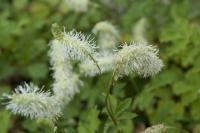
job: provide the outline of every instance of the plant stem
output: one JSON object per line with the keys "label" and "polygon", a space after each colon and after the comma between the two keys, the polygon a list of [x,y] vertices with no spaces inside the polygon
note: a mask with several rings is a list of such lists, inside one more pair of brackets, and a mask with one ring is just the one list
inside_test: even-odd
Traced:
{"label": "plant stem", "polygon": [[91,54],[88,53],[89,56],[95,64],[99,70],[100,74],[101,72],[101,70],[99,65],[98,64],[98,63]]}
{"label": "plant stem", "polygon": [[[137,92],[139,91],[139,86],[138,88],[137,84],[133,78],[131,81],[131,83],[132,83],[134,87]],[[131,107],[133,106],[135,96],[133,95],[132,94]]]}
{"label": "plant stem", "polygon": [[117,125],[117,122],[115,116],[114,118],[114,114],[112,110],[112,106],[110,100],[109,101],[109,96],[110,92],[114,86],[116,71],[117,73],[117,69],[118,68],[114,69],[111,79],[108,86],[105,100],[106,106],[107,111],[109,115],[112,120],[114,125]]}

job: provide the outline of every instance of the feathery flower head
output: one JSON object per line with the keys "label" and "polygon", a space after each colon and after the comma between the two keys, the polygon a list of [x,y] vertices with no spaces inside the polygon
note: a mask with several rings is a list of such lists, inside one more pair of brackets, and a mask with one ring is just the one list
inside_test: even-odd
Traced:
{"label": "feathery flower head", "polygon": [[[95,59],[98,63],[98,65],[99,65],[101,69],[101,74],[104,73],[111,71],[113,69],[114,61],[114,55],[110,53],[106,52],[103,52],[101,53],[95,57]],[[98,69],[94,64],[92,61],[88,60],[87,60],[83,62],[80,66],[81,73],[85,76],[87,76],[92,77],[97,75],[100,74],[99,70]]]}
{"label": "feathery flower head", "polygon": [[53,97],[51,97],[49,92],[45,92],[41,90],[36,86],[32,84],[29,85],[25,83],[24,86],[18,86],[16,89],[14,94],[12,95],[7,95],[5,96],[9,101],[6,106],[7,109],[12,111],[15,114],[19,114],[23,116],[30,117],[31,119],[44,118],[50,119],[54,121],[58,117],[60,116],[61,112],[60,108],[59,103],[57,103]]}
{"label": "feathery flower head", "polygon": [[161,61],[157,55],[158,54],[158,50],[152,46],[145,43],[137,44],[133,42],[132,44],[128,46],[126,43],[118,53],[115,60],[116,66],[117,66],[119,75],[128,75],[132,73],[135,73],[141,76],[146,77],[152,76],[156,74],[161,70],[163,66],[163,62]]}
{"label": "feathery flower head", "polygon": [[103,34],[104,33],[100,34],[99,34],[98,38],[98,42],[97,40],[99,46],[100,46],[101,49],[106,50],[113,50],[111,49],[116,48],[117,42],[118,42],[116,38],[116,37],[109,35],[111,34],[105,34],[107,33]]}
{"label": "feathery flower head", "polygon": [[65,45],[64,45],[57,40],[54,40],[53,44],[50,45],[50,49],[49,54],[50,58],[50,62],[52,66],[54,82],[52,86],[54,94],[57,99],[61,104],[62,102],[62,106],[69,102],[76,93],[79,92],[79,87],[82,86],[82,82],[79,79],[78,75],[72,72],[72,68],[73,69],[69,59],[67,58],[66,57]]}
{"label": "feathery flower head", "polygon": [[112,34],[110,35],[117,37],[115,38],[119,38],[120,34],[119,36],[119,33],[115,27],[116,26],[113,26],[110,22],[106,21],[100,21],[102,22],[98,22],[94,27],[92,31],[94,34],[98,34],[102,32],[104,33],[102,34],[107,33]]}
{"label": "feathery flower head", "polygon": [[74,30],[64,34],[64,41],[63,39],[62,44],[65,46],[64,50],[65,48],[66,58],[69,58],[77,60],[83,60],[91,57],[89,56],[93,54],[94,54],[96,47],[94,44],[93,39],[90,39],[90,36],[86,36],[82,33],[80,32],[79,32],[74,31]]}
{"label": "feathery flower head", "polygon": [[146,129],[145,131],[141,132],[142,133],[166,133],[168,127],[167,127],[163,124],[157,124],[159,125],[154,125]]}
{"label": "feathery flower head", "polygon": [[120,37],[118,30],[113,25],[107,21],[102,21],[98,23],[94,26],[94,27],[92,31],[94,34],[98,35],[98,44],[99,44],[101,48],[106,49],[113,49],[116,45],[116,44],[118,41]]}
{"label": "feathery flower head", "polygon": [[55,24],[53,25],[52,26],[52,30],[55,40],[52,41],[52,45],[61,45],[58,47],[62,47],[62,52],[66,53],[65,54],[65,58],[77,60],[83,60],[87,58],[91,58],[91,56],[94,52],[96,47],[93,41],[94,40],[89,37],[91,36],[86,36],[82,33],[74,30],[71,31],[66,33],[65,31],[62,32]]}
{"label": "feathery flower head", "polygon": [[50,58],[50,62],[52,66],[56,65],[57,66],[62,65],[63,61],[64,63],[66,59],[65,54],[66,54],[65,51],[65,46],[62,44],[57,40],[54,40],[50,42],[50,51],[49,49],[48,54]]}
{"label": "feathery flower head", "polygon": [[67,64],[63,64],[63,66],[58,66],[55,68],[53,69],[56,69],[53,76],[55,81],[53,85],[53,90],[55,95],[58,99],[60,101],[65,104],[69,102],[75,94],[79,92],[79,88],[83,85],[82,81],[80,81],[79,76],[74,73],[70,70],[68,65]]}
{"label": "feathery flower head", "polygon": [[51,49],[50,47],[49,55],[51,60],[50,61],[50,62],[52,66],[54,82],[52,88],[53,86],[53,91],[58,101],[60,101],[64,105],[69,102],[74,95],[78,92],[79,92],[79,87],[82,86],[82,82],[79,79],[78,75],[72,72],[72,66],[70,62],[71,61],[67,59],[69,58],[65,58],[65,52],[64,45],[63,45],[57,41],[55,40],[53,41],[56,41],[53,45],[50,45]]}
{"label": "feathery flower head", "polygon": [[68,6],[68,7],[77,12],[84,12],[88,10],[89,0],[65,0],[65,2]]}
{"label": "feathery flower head", "polygon": [[[62,50],[60,50],[62,54],[62,56],[64,52],[64,58],[67,59],[78,60],[82,61],[86,59],[89,59],[93,61],[97,66],[99,70],[101,70],[100,69],[96,61],[93,57],[93,55],[95,52],[96,47],[94,43],[93,39],[90,38],[90,36],[86,36],[82,33],[74,30],[71,31],[66,33],[64,29],[64,32],[63,32],[54,24],[52,27],[52,31],[55,38],[56,39],[52,41],[52,45],[60,45],[59,48],[62,47]],[[54,56],[53,54],[58,52],[50,52],[51,55],[49,56],[53,57]],[[61,54],[57,54],[59,55],[54,55],[56,56],[60,56]]]}
{"label": "feathery flower head", "polygon": [[136,24],[133,28],[133,37],[135,41],[139,42],[143,41],[141,42],[147,42],[145,35],[146,33],[146,29],[148,24],[146,19],[145,18],[141,18]]}

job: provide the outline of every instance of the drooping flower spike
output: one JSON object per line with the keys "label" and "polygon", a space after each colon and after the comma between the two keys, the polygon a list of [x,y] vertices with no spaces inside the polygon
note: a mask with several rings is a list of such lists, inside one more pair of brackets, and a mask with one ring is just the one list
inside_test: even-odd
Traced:
{"label": "drooping flower spike", "polygon": [[[70,60],[73,59],[80,59],[78,58],[71,58],[71,56],[69,52],[71,50],[66,50],[70,44],[65,44],[64,42],[65,35],[66,33],[61,31],[58,25],[54,24],[53,26],[52,24],[52,32],[54,36],[55,39],[50,43],[50,48],[49,52],[50,62],[52,67],[53,73],[54,82],[52,86],[53,90],[54,93],[57,98],[58,101],[62,103],[62,105],[64,105],[69,102],[76,93],[79,92],[79,87],[81,87],[83,83],[80,81],[78,75],[73,72],[73,69]],[[79,46],[78,42],[74,44],[71,45],[74,45],[74,52],[76,48],[75,44],[76,45]],[[74,37],[74,42],[78,41],[77,40],[76,41]],[[68,40],[73,40],[72,38]]]}
{"label": "drooping flower spike", "polygon": [[100,21],[102,22],[98,22],[94,27],[92,31],[94,34],[98,34],[102,32],[104,33],[108,33],[111,34],[117,38],[119,38],[119,35],[120,37],[118,30],[114,27],[116,26],[113,26],[110,22],[106,21]]}
{"label": "drooping flower spike", "polygon": [[64,1],[69,8],[77,12],[86,12],[88,10],[89,2],[91,1],[87,0],[64,0]]}
{"label": "drooping flower spike", "polygon": [[[115,71],[118,76],[128,75],[134,73],[135,73],[141,76],[146,77],[152,76],[158,73],[162,69],[163,65],[162,61],[158,58],[158,50],[154,47],[145,43],[133,43],[128,46],[127,44],[123,45],[121,50],[114,54],[109,50],[102,49],[100,54],[95,53],[95,46],[93,40],[83,34],[79,32],[74,31],[67,32],[60,30],[59,26],[53,23],[52,28],[52,32],[54,36],[54,40],[50,44],[50,49],[49,54],[51,67],[53,71],[54,82],[52,86],[53,93],[47,92],[32,84],[26,84],[23,86],[18,86],[16,89],[14,94],[5,96],[9,101],[5,107],[10,110],[15,114],[20,114],[24,116],[29,117],[33,119],[42,118],[46,118],[54,121],[60,116],[63,106],[71,100],[73,96],[77,93],[82,85],[78,75],[73,72],[73,68],[70,60],[76,60],[81,61],[82,64],[80,65],[81,73],[87,76],[94,76],[100,73],[101,68],[102,72],[106,72],[114,70],[111,82],[110,81],[109,90],[112,88]],[[116,33],[111,30],[113,35]]]}
{"label": "drooping flower spike", "polygon": [[102,22],[98,22],[94,27],[92,31],[94,34],[98,36],[98,41],[97,41],[99,46],[100,46],[101,49],[106,50],[111,50],[115,48],[117,44],[118,40],[119,42],[120,35],[118,31],[115,26],[110,23],[111,22],[105,21],[100,21]]}
{"label": "drooping flower spike", "polygon": [[60,27],[54,26],[52,29],[53,34],[56,39],[51,42],[50,47],[49,55],[50,57],[50,62],[52,66],[54,80],[55,80],[52,86],[52,89],[54,94],[52,95],[51,96],[50,92],[45,92],[40,89],[36,86],[32,84],[28,85],[28,84],[23,85],[25,86],[18,86],[16,89],[16,93],[15,93],[11,95],[6,95],[6,97],[9,101],[6,106],[6,108],[12,111],[13,113],[22,115],[33,119],[42,118],[46,118],[48,119],[55,120],[61,113],[62,106],[69,102],[72,98],[79,90],[79,88],[82,84],[77,75],[72,72],[72,67],[70,63],[70,59],[69,56],[66,56],[66,47],[63,43],[59,43],[64,40],[63,39],[65,34],[58,29]]}
{"label": "drooping flower spike", "polygon": [[54,81],[52,87],[54,94],[58,99],[57,100],[65,105],[67,103],[72,99],[75,94],[79,92],[79,89],[82,85],[82,83],[77,75],[74,73],[72,71],[68,66],[72,64],[66,63],[61,64],[63,65],[57,66],[53,66],[52,68],[54,71],[53,75]]}
{"label": "drooping flower spike", "polygon": [[146,18],[142,18],[134,25],[133,30],[133,40],[137,42],[147,42],[146,35],[147,28],[148,26],[148,22]]}

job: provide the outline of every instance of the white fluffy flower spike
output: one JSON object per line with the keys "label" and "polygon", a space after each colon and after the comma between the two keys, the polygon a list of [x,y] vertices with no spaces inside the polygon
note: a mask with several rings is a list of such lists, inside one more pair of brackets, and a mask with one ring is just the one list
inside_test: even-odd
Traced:
{"label": "white fluffy flower spike", "polygon": [[64,1],[68,6],[70,8],[77,12],[84,12],[88,10],[88,6],[90,1],[88,0],[64,0]]}
{"label": "white fluffy flower spike", "polygon": [[10,100],[7,104],[6,107],[6,108],[10,110],[15,114],[19,114],[24,116],[29,117],[32,119],[43,118],[47,118],[52,120],[56,120],[56,119],[61,113],[60,107],[56,100],[55,100],[53,96],[50,95],[50,92],[45,92],[40,89],[36,86],[32,84],[29,85],[25,83],[23,86],[18,86],[16,89],[14,94],[12,95],[6,95],[5,97]]}
{"label": "white fluffy flower spike", "polygon": [[[54,40],[51,42],[49,54],[51,67],[52,66],[54,82],[52,86],[53,95],[48,91],[46,92],[36,86],[32,84],[26,84],[17,87],[14,94],[10,95],[4,95],[5,98],[9,100],[6,104],[6,108],[10,110],[15,114],[19,114],[23,116],[29,117],[33,119],[43,118],[48,119],[54,121],[61,115],[61,110],[65,104],[69,102],[72,98],[79,90],[80,86],[82,86],[82,82],[79,80],[79,76],[73,72],[72,60],[81,61],[81,72],[86,76],[94,76],[100,73],[102,68],[102,72],[107,72],[114,69],[113,75],[110,83],[108,92],[112,89],[116,74],[117,76],[128,75],[134,73],[144,77],[152,76],[156,74],[161,70],[163,66],[162,62],[157,55],[159,51],[154,47],[145,43],[133,43],[128,46],[127,44],[123,45],[121,50],[114,54],[110,53],[110,48],[109,50],[103,49],[99,55],[95,51],[95,46],[93,40],[81,33],[73,30],[69,32],[61,31],[57,24],[52,24],[52,32],[54,36]],[[109,43],[109,36],[112,38],[111,34],[112,34],[117,36],[117,32],[108,25],[104,28],[110,29],[109,34],[105,34],[108,38],[106,38]],[[109,95],[107,92],[106,101]]]}
{"label": "white fluffy flower spike", "polygon": [[138,44],[133,42],[131,45],[124,44],[122,47],[122,49],[118,52],[115,62],[117,67],[118,65],[118,71],[120,75],[128,75],[132,73],[135,73],[141,76],[146,77],[152,76],[160,72],[163,66],[163,62],[161,61],[157,55],[158,54],[158,50],[154,47],[145,43]]}
{"label": "white fluffy flower spike", "polygon": [[[72,58],[68,56],[71,56],[72,49],[71,51],[65,50],[68,48],[68,44],[64,44],[64,37],[66,33],[61,31],[57,25],[53,25],[52,30],[52,32],[55,38],[50,45],[50,49],[49,54],[51,60],[50,61],[50,62],[52,66],[52,70],[54,71],[53,76],[54,80],[55,80],[52,87],[53,87],[53,91],[58,101],[64,105],[69,102],[74,95],[78,92],[79,92],[79,87],[82,86],[82,82],[80,81],[78,76],[74,73],[73,74],[72,66],[70,62],[70,61]],[[76,44],[74,44],[74,50],[72,51],[75,51],[76,47],[75,45],[79,45],[78,43]],[[73,40],[76,41],[78,40]]]}
{"label": "white fluffy flower spike", "polygon": [[100,32],[109,33],[116,37],[116,38],[120,38],[118,37],[120,36],[118,30],[114,27],[116,26],[113,26],[110,22],[106,21],[100,21],[102,22],[98,22],[94,27],[92,31],[94,34],[98,34]]}
{"label": "white fluffy flower spike", "polygon": [[144,131],[139,133],[166,133],[168,127],[163,124],[157,124],[159,125],[154,125],[150,127],[149,127]]}
{"label": "white fluffy flower spike", "polygon": [[78,60],[82,61],[88,59],[92,60],[97,66],[99,69],[100,71],[100,69],[96,61],[93,57],[93,56],[95,52],[96,47],[94,43],[93,39],[90,39],[90,36],[86,36],[82,33],[74,30],[71,31],[66,33],[65,31],[63,32],[60,30],[58,25],[57,24],[53,24],[52,27],[52,29],[55,39],[52,43],[54,44],[52,45],[58,45],[60,42],[62,49],[62,50],[65,54],[64,53],[65,58],[68,58],[74,60]]}
{"label": "white fluffy flower spike", "polygon": [[135,25],[133,28],[133,37],[134,41],[141,42],[147,42],[146,37],[146,32],[148,25],[148,23],[146,19],[145,18],[141,18]]}
{"label": "white fluffy flower spike", "polygon": [[79,32],[74,31],[74,30],[64,34],[63,42],[62,42],[65,46],[66,57],[71,57],[69,58],[83,60],[89,57],[90,58],[89,54],[90,55],[91,55],[95,52],[94,51],[96,48],[94,44],[92,38],[91,40],[89,36],[86,36],[82,33],[80,32]]}
{"label": "white fluffy flower spike", "polygon": [[100,21],[102,22],[98,22],[94,27],[92,31],[95,35],[98,35],[98,46],[99,44],[101,48],[105,50],[111,49],[115,48],[116,45],[119,40],[120,36],[119,32],[118,31],[115,27],[115,26],[110,23],[111,22],[105,21]]}

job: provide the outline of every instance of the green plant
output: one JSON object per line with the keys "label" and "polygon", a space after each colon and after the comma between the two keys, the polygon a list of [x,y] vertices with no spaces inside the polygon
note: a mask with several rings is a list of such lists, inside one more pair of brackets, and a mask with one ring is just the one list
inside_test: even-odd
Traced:
{"label": "green plant", "polygon": [[[101,70],[108,69],[103,65],[99,66],[97,61],[93,55],[98,54],[98,53],[94,51],[95,47],[92,41],[89,37],[83,35],[82,33],[74,31],[69,32],[61,31],[60,27],[56,24],[52,24],[52,32],[55,38],[50,44],[51,49],[49,53],[50,58],[50,62],[54,71],[53,77],[55,81],[52,86],[53,94],[49,92],[44,92],[43,90],[32,84],[17,87],[14,94],[10,95],[4,94],[5,99],[10,100],[7,103],[6,108],[10,110],[15,114],[20,114],[24,116],[36,119],[49,119],[54,121],[60,116],[63,106],[68,103],[78,90],[79,86],[81,86],[81,82],[76,74],[74,74],[72,70],[71,61],[76,60],[78,61],[89,60],[93,61],[93,63],[98,69],[100,73],[105,72]],[[114,61],[106,62],[110,65],[110,62],[113,69],[113,74],[110,82],[108,87],[108,91],[105,98],[105,101],[107,112],[115,125],[117,126],[117,121],[115,118],[111,102],[110,101],[109,93],[113,87],[115,81],[118,77],[135,73],[144,77],[152,76],[156,74],[160,71],[163,66],[162,62],[157,56],[157,50],[151,46],[149,46],[146,44],[140,44],[134,43],[130,45],[124,44],[121,50],[114,55]],[[116,110],[118,113],[120,109]]]}
{"label": "green plant", "polygon": [[[62,115],[56,122],[58,132],[68,132],[72,133],[81,132],[83,128],[88,132],[106,132],[118,132],[115,130],[122,130],[126,133],[141,131],[146,126],[154,125],[161,123],[190,132],[198,133],[200,128],[199,123],[199,88],[200,84],[199,79],[199,33],[199,0],[154,0],[137,0],[133,1],[129,0],[92,0],[85,2],[85,8],[74,8],[65,1],[61,0],[36,0],[32,1],[26,0],[8,1],[1,1],[0,8],[0,94],[11,93],[16,86],[22,82],[33,83],[43,87],[44,91],[52,94],[51,85],[54,81],[49,75],[54,72],[49,67],[47,52],[49,45],[47,45],[51,39],[49,28],[52,23],[57,22],[66,26],[66,32],[74,28],[87,34],[93,31],[96,37],[99,55],[93,56],[98,63],[99,67],[108,69],[101,69],[101,73],[92,60],[85,60],[81,62],[72,61],[73,74],[81,74],[74,77],[80,78],[84,84],[79,83],[80,93],[76,95],[68,104],[68,106],[63,106]],[[151,42],[159,48],[161,57],[165,65],[164,70],[156,76],[143,79],[136,75],[131,74],[118,79],[109,96],[112,103],[113,110],[123,101],[131,98],[131,104],[121,116],[127,119],[121,119],[114,115],[118,121],[118,126],[113,128],[113,123],[108,118],[105,108],[105,103],[106,89],[111,76],[112,65],[108,65],[109,60],[114,60],[112,49],[118,49],[117,43],[126,42],[130,45],[132,40],[137,41],[144,41]],[[53,131],[48,129],[53,124],[44,120],[32,121],[16,115],[12,115],[2,107],[0,111],[1,116],[0,125],[1,132],[45,132],[49,133]],[[102,22],[112,24],[117,28],[117,32],[107,32],[99,30],[96,32],[92,28]],[[169,133],[185,132],[171,129]],[[138,117],[131,119],[126,118],[132,118],[131,114],[137,113]],[[111,45],[99,45],[106,42]],[[86,116],[93,112],[90,118]],[[90,131],[87,129],[93,127]],[[91,76],[91,78],[84,76]],[[101,121],[99,123],[94,121]]]}

